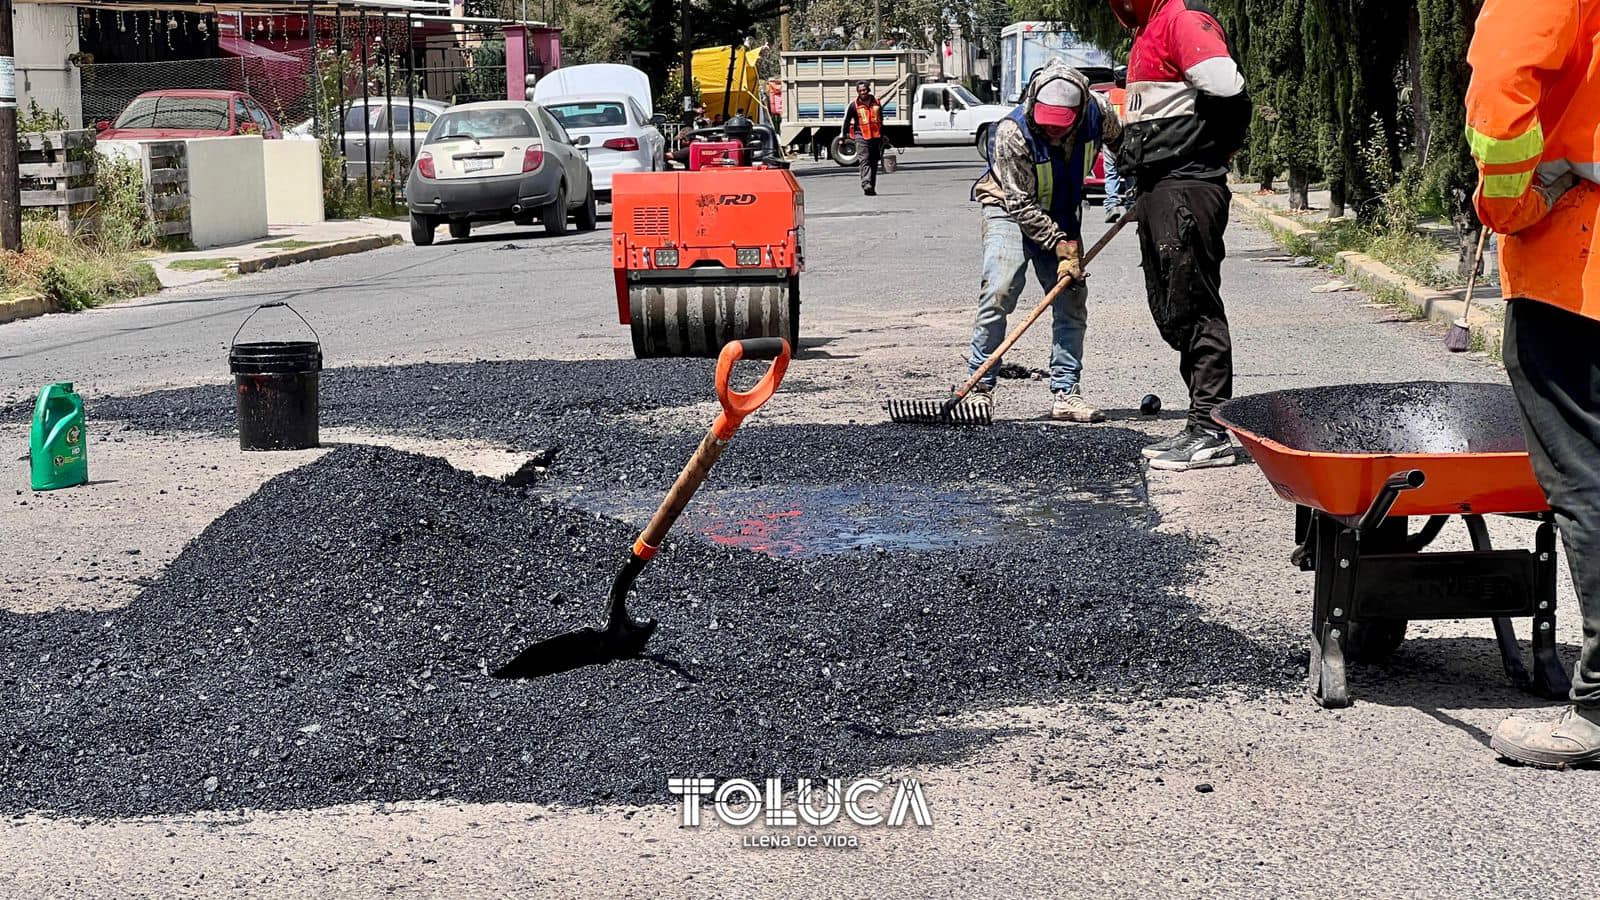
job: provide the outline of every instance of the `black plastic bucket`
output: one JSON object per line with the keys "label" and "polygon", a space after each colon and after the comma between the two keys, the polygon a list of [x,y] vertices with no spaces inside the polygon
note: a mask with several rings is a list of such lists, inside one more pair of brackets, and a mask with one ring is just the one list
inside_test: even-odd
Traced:
{"label": "black plastic bucket", "polygon": [[[238,331],[229,349],[229,365],[235,381],[237,400],[237,422],[241,451],[298,450],[317,447],[319,443],[319,386],[322,357],[320,340],[237,342]],[[271,302],[255,310],[286,305]]]}

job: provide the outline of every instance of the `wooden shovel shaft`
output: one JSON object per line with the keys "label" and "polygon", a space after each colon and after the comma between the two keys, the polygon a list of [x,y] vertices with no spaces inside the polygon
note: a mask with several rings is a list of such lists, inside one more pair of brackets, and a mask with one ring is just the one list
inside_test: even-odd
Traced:
{"label": "wooden shovel shaft", "polygon": [[[994,366],[998,365],[1002,357],[1056,300],[1062,291],[1076,282],[1071,279],[1063,279],[1058,282],[1030,312],[1021,325],[1012,330],[1000,345],[953,395],[947,405],[952,406],[965,397]],[[1123,215],[1091,248],[1081,261],[1086,268],[1121,230],[1128,223],[1133,220],[1140,204],[1136,202],[1135,207]]]}
{"label": "wooden shovel shaft", "polygon": [[1482,264],[1482,256],[1489,231],[1488,226],[1484,225],[1480,227],[1480,235],[1475,249],[1465,293],[1465,302],[1462,321],[1470,326],[1470,313],[1479,269]]}
{"label": "wooden shovel shaft", "polygon": [[635,543],[633,550],[635,554],[647,560],[653,557],[670,529],[709,474],[710,470],[728,445],[727,441],[718,438],[713,431],[708,431],[695,452],[678,476],[673,485]]}

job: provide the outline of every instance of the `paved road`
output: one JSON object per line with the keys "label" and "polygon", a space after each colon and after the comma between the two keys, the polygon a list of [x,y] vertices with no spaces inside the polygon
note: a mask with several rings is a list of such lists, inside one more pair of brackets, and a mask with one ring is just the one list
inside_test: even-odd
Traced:
{"label": "paved road", "polygon": [[[672,808],[571,810],[431,803],[132,822],[75,823],[35,817],[0,825],[0,894],[133,893],[173,896],[231,889],[278,895],[502,896],[513,891],[589,895],[943,895],[1556,896],[1577,893],[1600,869],[1577,845],[1584,814],[1600,797],[1600,774],[1536,772],[1499,765],[1486,748],[1486,734],[1508,710],[1542,705],[1505,687],[1485,623],[1423,624],[1390,664],[1359,673],[1356,707],[1326,713],[1295,692],[1261,699],[1222,696],[1201,702],[1127,700],[970,713],[960,724],[1004,726],[1004,735],[963,763],[905,773],[923,779],[937,820],[930,830],[860,830],[858,850],[753,850],[739,846],[745,831],[679,829]],[[464,242],[400,248],[278,271],[111,308],[0,326],[0,400],[27,396],[43,381],[69,377],[95,396],[225,379],[225,343],[254,303],[287,299],[318,325],[332,366],[430,360],[616,357],[628,354],[627,333],[615,323],[605,234],[547,239],[533,231],[497,227]],[[824,167],[801,171],[810,221],[801,372],[814,388],[771,410],[773,420],[879,421],[878,399],[890,393],[933,394],[957,378],[977,286],[978,213],[965,197],[978,168],[969,152],[913,151],[875,199],[859,196],[852,172]],[[1486,361],[1444,354],[1439,335],[1359,296],[1308,293],[1325,275],[1284,265],[1263,235],[1234,226],[1225,286],[1236,337],[1239,393],[1329,383],[1430,378],[1498,381],[1504,374]],[[1263,640],[1304,647],[1310,583],[1287,563],[1292,515],[1251,465],[1224,471],[1151,477],[1150,494],[1164,528],[1198,535],[1212,552],[1190,591],[1209,616]],[[0,533],[19,538],[67,522],[64,539],[86,554],[105,522],[129,521],[156,566],[224,507],[297,460],[241,461],[222,441],[200,442],[216,473],[186,467],[195,447],[128,433],[102,450],[118,481],[91,510],[65,499],[6,505]],[[1130,411],[1151,390],[1180,406],[1175,360],[1149,324],[1133,240],[1120,239],[1093,269],[1086,390],[1127,424],[1157,433],[1175,422],[1142,420]],[[59,581],[0,600],[21,609],[103,605],[127,599],[107,585]],[[1048,407],[1042,384],[1006,381],[999,396],[1000,417],[1034,419]],[[1011,361],[1043,366],[1044,330],[1026,338]],[[440,434],[434,451],[479,461],[485,452]],[[1578,637],[1564,576],[1562,637],[1569,649]],[[1525,542],[1527,527],[1497,522],[1498,540]],[[170,481],[199,486],[178,498],[155,490]],[[30,563],[14,557],[1,564],[12,580]]]}

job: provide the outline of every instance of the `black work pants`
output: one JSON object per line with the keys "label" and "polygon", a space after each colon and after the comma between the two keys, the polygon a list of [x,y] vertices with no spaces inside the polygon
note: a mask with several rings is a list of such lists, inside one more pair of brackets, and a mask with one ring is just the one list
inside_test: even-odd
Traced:
{"label": "black work pants", "polygon": [[862,139],[858,140],[858,144],[861,150],[859,169],[860,181],[863,191],[870,190],[875,191],[876,180],[883,153],[883,138]]}
{"label": "black work pants", "polygon": [[1163,179],[1141,193],[1138,223],[1142,261],[1150,310],[1162,338],[1180,354],[1179,368],[1190,395],[1189,426],[1221,431],[1210,416],[1215,407],[1232,396],[1233,378],[1231,336],[1220,292],[1221,267],[1226,254],[1223,237],[1229,218],[1230,191],[1221,184],[1198,180]]}
{"label": "black work pants", "polygon": [[1581,706],[1600,709],[1600,322],[1539,301],[1518,298],[1507,303],[1503,356],[1518,402],[1533,470],[1548,500],[1564,542],[1583,621],[1583,644],[1573,673],[1571,700]]}

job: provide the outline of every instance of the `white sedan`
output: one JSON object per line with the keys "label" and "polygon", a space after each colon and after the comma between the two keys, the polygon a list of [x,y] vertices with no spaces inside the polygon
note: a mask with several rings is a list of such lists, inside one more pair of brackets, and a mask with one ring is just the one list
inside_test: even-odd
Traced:
{"label": "white sedan", "polygon": [[545,110],[555,117],[575,140],[581,136],[589,137],[588,160],[598,198],[609,203],[613,176],[619,172],[645,172],[665,170],[665,139],[635,99],[623,92],[540,98]]}

